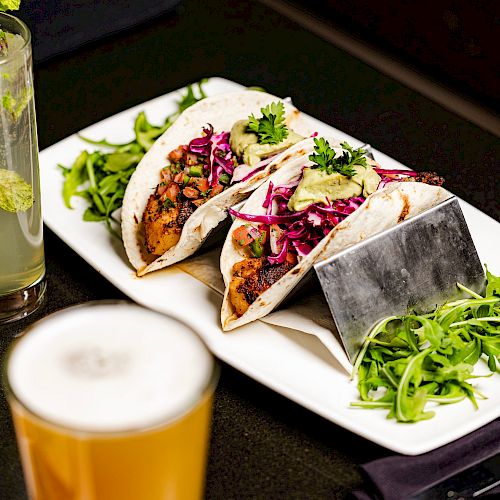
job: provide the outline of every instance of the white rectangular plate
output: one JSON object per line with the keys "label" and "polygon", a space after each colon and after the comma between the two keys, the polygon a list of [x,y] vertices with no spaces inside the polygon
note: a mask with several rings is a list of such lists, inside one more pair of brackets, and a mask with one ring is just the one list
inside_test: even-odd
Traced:
{"label": "white rectangular plate", "polygon": [[[134,301],[161,312],[179,316],[199,332],[216,356],[258,381],[338,425],[390,449],[404,454],[415,455],[431,450],[461,437],[500,416],[500,377],[496,375],[475,381],[476,387],[490,398],[479,402],[480,409],[475,411],[469,401],[439,407],[433,419],[412,424],[402,424],[387,420],[383,411],[349,408],[349,403],[358,398],[356,384],[349,381],[345,371],[315,337],[292,330],[272,326],[258,321],[228,334],[221,332],[219,316],[221,297],[199,281],[177,269],[166,269],[138,279],[128,262],[120,242],[111,236],[102,224],[82,221],[84,206],[80,204],[72,211],[64,206],[61,194],[63,179],[58,163],[69,166],[87,145],[74,134],[40,153],[44,223],[99,272]],[[138,112],[144,110],[152,123],[161,123],[167,115],[174,111],[182,91],[176,91],[127,110],[81,131],[82,136],[95,139],[105,138],[112,142],[125,142],[133,137],[133,123]],[[500,224],[465,202],[460,202],[482,262],[488,263],[491,271],[498,273],[500,269]],[[211,78],[205,87],[207,94],[212,95],[242,89],[241,85],[219,78]],[[362,142],[311,117],[320,134],[335,134],[358,147]],[[386,168],[402,167],[398,162],[376,150],[375,157]]]}

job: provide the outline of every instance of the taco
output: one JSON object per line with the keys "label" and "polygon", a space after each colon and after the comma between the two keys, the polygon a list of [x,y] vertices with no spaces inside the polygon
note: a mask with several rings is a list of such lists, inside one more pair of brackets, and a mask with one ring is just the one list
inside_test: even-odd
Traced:
{"label": "taco", "polygon": [[225,286],[221,317],[223,330],[228,331],[267,315],[285,298],[317,261],[325,259],[345,248],[416,215],[450,197],[449,193],[442,188],[443,179],[433,172],[416,172],[409,170],[388,170],[366,157],[362,149],[355,150],[346,143],[339,144],[322,138],[306,139],[296,146],[306,152],[302,157],[293,158],[254,192],[239,211],[229,210],[235,219],[230,229],[222,250],[220,263]]}
{"label": "taco", "polygon": [[184,111],[176,121],[155,143],[140,162],[127,187],[122,207],[122,235],[128,258],[139,276],[175,263],[191,255],[199,248],[210,232],[227,217],[227,208],[244,199],[273,172],[299,152],[293,145],[311,134],[308,122],[292,104],[266,93],[255,91],[243,91],[206,98]]}

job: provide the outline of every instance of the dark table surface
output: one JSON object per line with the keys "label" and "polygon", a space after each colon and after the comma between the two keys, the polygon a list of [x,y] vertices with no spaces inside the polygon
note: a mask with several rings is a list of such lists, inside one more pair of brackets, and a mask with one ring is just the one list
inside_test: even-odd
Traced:
{"label": "dark table surface", "polygon": [[[158,18],[148,24],[123,32],[37,66],[35,76],[39,144],[42,149],[83,128],[106,117],[206,76],[222,76],[247,85],[260,85],[276,95],[293,97],[296,106],[311,115],[369,143],[402,162],[419,170],[436,170],[447,179],[447,188],[496,219],[500,216],[497,160],[500,150],[499,139],[450,113],[299,27],[258,2],[243,0],[214,0],[207,2],[186,0],[177,11]],[[264,497],[346,498],[351,490],[362,485],[358,464],[389,455],[388,451],[325,420],[241,374],[229,366],[223,365],[221,379],[216,393],[211,446],[207,476],[206,496],[210,498]],[[34,321],[60,308],[94,299],[124,298],[120,293],[50,231],[45,229],[48,290],[47,299],[42,308],[26,319],[0,328],[0,352],[2,356],[16,334]],[[11,421],[3,394],[0,399],[0,499],[22,499],[26,496]]]}

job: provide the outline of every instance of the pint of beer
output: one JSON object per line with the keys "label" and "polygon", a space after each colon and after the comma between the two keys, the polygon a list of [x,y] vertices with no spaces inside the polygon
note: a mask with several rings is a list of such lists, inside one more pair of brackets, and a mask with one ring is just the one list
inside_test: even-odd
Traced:
{"label": "pint of beer", "polygon": [[138,500],[197,499],[202,498],[213,393],[218,375],[215,361],[197,335],[185,325],[173,319],[128,303],[92,303],[59,312],[33,325],[11,350],[7,364],[7,388],[29,495],[33,500]]}

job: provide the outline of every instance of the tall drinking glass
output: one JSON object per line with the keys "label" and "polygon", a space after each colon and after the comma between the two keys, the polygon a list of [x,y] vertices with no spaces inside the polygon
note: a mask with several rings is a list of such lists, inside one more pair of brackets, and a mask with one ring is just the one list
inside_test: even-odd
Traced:
{"label": "tall drinking glass", "polygon": [[8,14],[0,13],[0,323],[14,320],[25,316],[35,310],[42,301],[45,289],[44,277],[45,271],[42,228],[37,136],[33,90],[32,63],[30,33],[25,24],[15,17]]}
{"label": "tall drinking glass", "polygon": [[6,370],[7,395],[12,413],[29,496],[34,500],[72,499],[77,500],[119,500],[202,499],[213,395],[218,375],[217,365],[201,340],[190,328],[176,320],[126,302],[116,303],[96,302],[58,312],[36,323],[15,343],[8,356]]}

